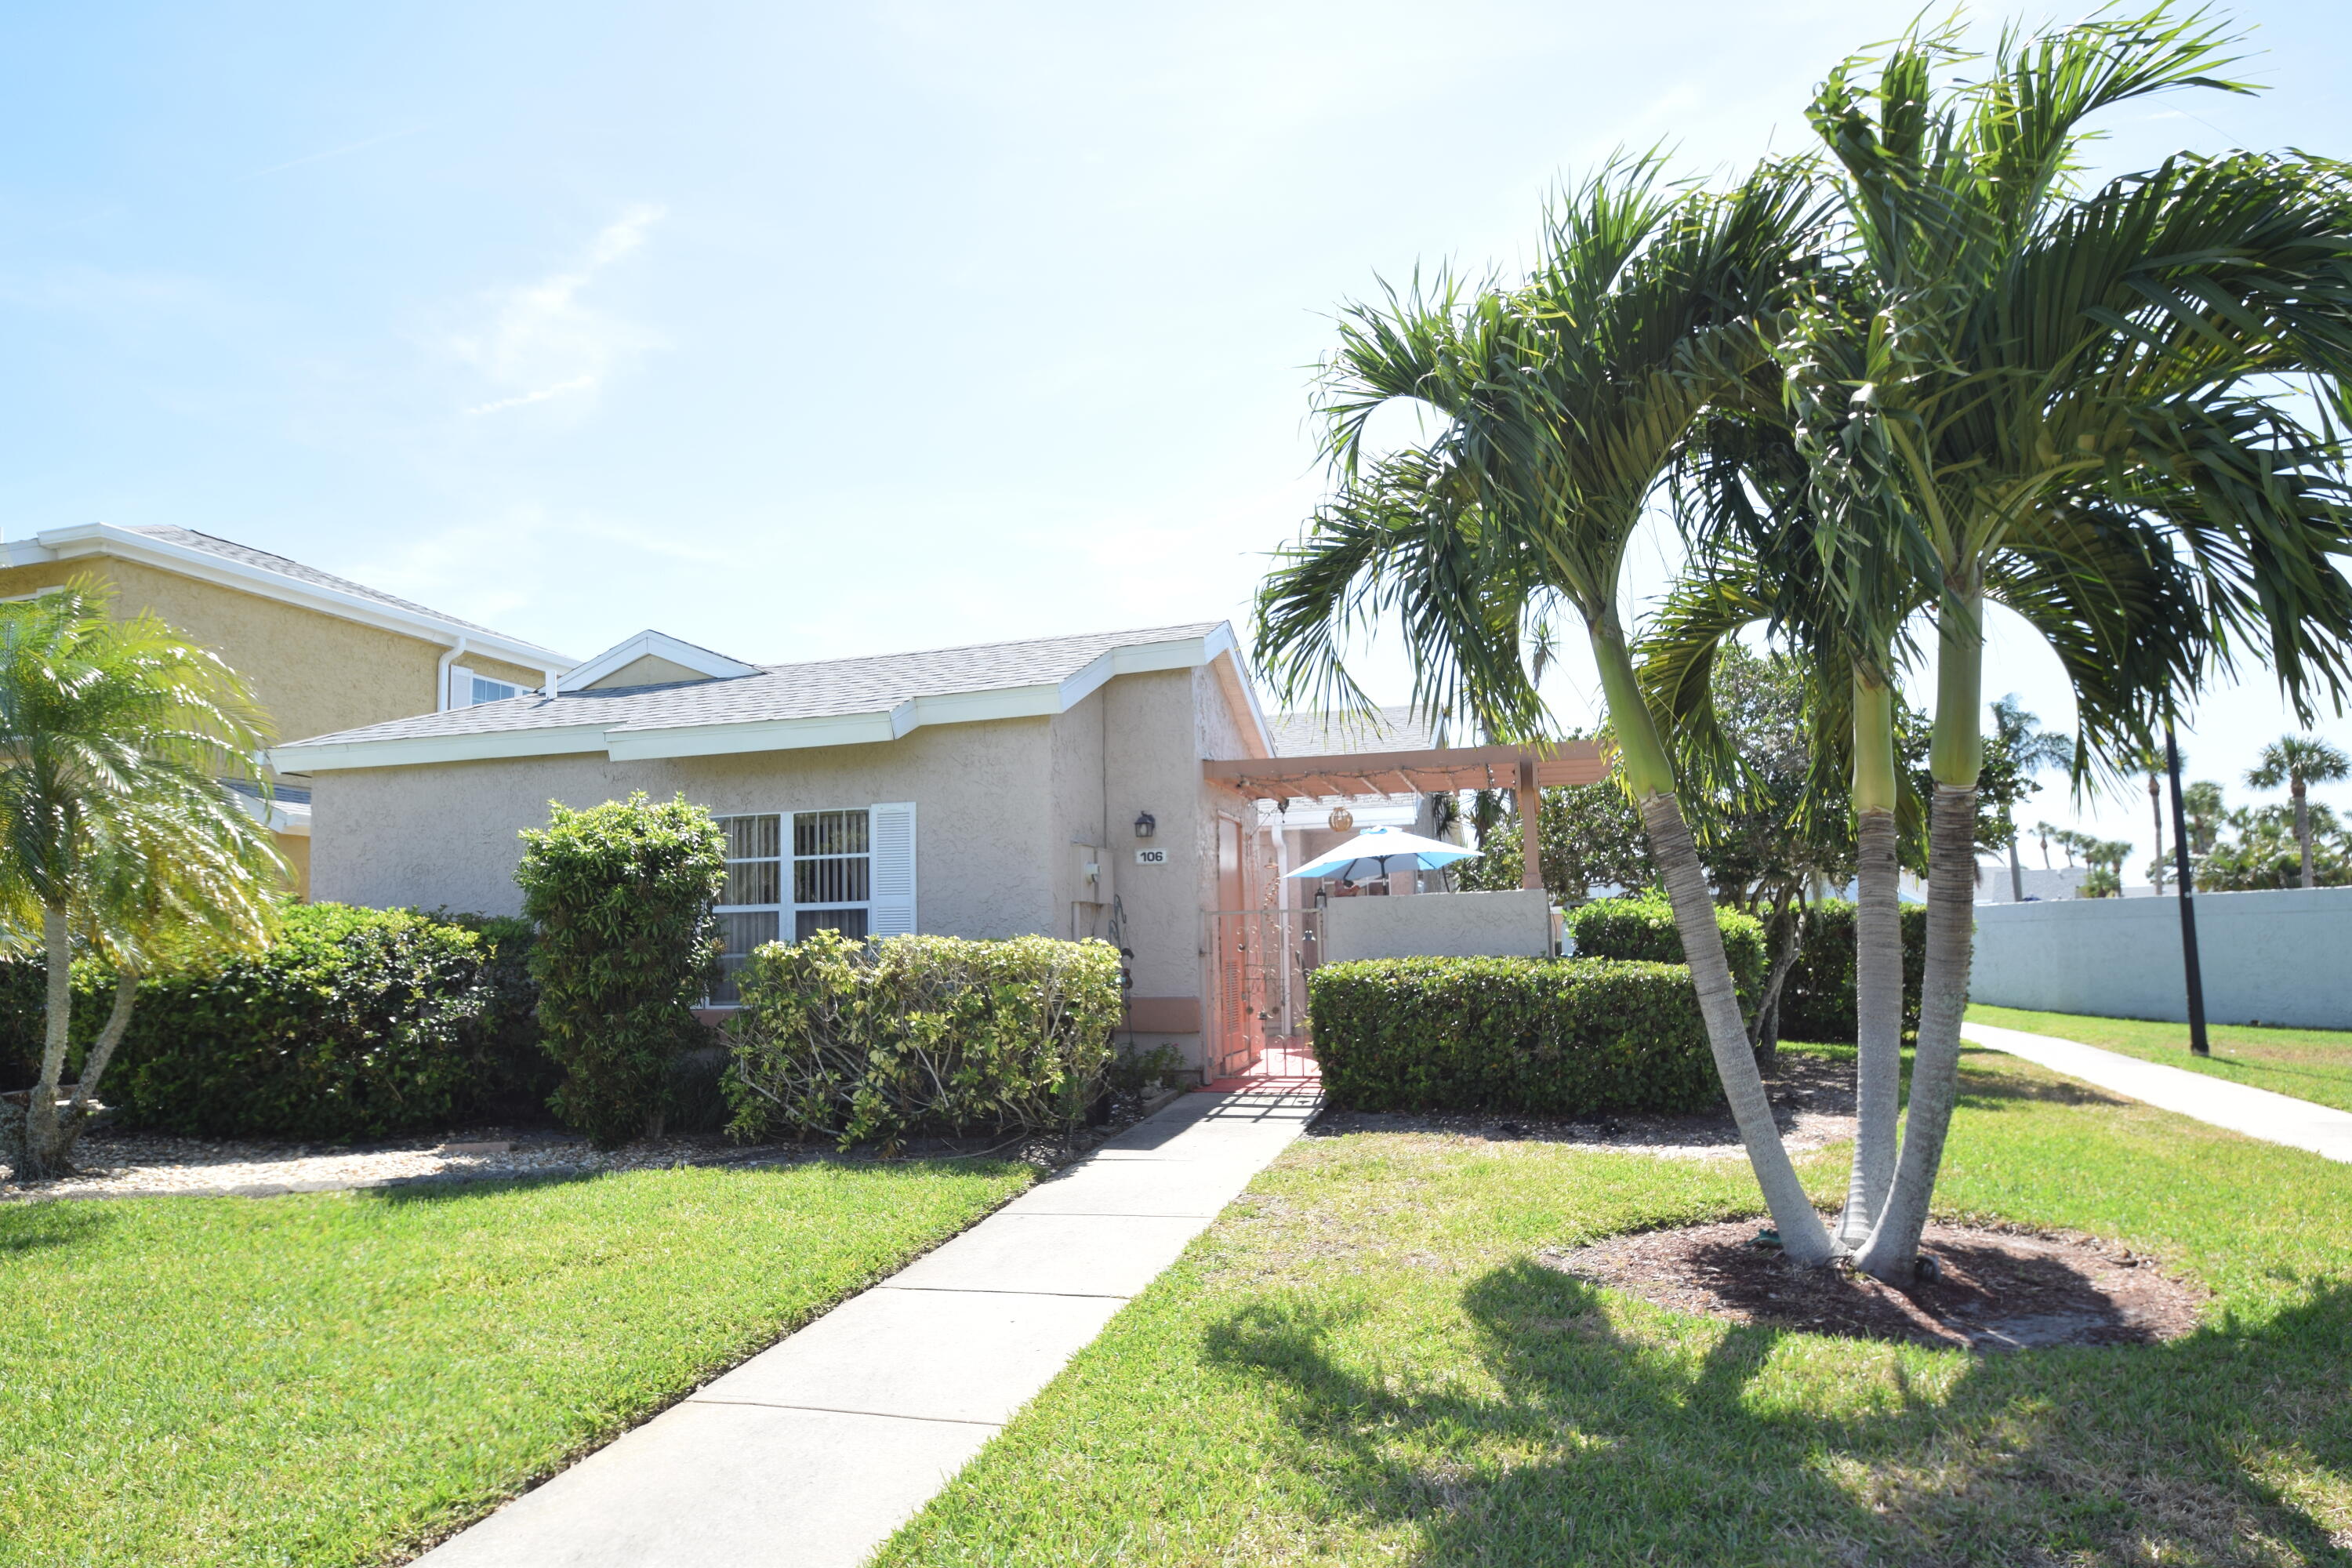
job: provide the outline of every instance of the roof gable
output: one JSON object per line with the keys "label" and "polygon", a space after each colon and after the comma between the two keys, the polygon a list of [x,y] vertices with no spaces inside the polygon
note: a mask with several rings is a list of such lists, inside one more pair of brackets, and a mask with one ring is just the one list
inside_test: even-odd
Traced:
{"label": "roof gable", "polygon": [[559,691],[623,689],[752,676],[761,673],[761,668],[649,628],[617,644],[562,674]]}

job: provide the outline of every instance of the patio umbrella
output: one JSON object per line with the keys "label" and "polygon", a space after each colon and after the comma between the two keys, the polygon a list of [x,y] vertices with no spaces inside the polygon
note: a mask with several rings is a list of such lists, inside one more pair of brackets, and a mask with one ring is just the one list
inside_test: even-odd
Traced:
{"label": "patio umbrella", "polygon": [[[1478,852],[1395,828],[1373,827],[1286,874],[1291,879],[1338,877],[1352,881],[1388,876],[1392,869],[1431,869],[1460,860],[1477,858]],[[1359,870],[1369,864],[1376,869]]]}

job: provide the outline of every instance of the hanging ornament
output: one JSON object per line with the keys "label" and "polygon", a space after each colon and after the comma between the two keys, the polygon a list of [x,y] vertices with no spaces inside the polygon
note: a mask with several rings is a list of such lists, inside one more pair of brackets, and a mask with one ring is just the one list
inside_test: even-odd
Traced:
{"label": "hanging ornament", "polygon": [[1341,833],[1350,832],[1354,826],[1354,818],[1350,810],[1344,806],[1338,806],[1330,811],[1327,819],[1327,825],[1331,831]]}

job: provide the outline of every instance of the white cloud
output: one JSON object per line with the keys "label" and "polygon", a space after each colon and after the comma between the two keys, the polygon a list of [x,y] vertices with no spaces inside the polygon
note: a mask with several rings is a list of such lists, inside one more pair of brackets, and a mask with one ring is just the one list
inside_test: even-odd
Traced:
{"label": "white cloud", "polygon": [[507,395],[467,406],[467,415],[478,416],[598,391],[627,357],[665,344],[660,333],[584,302],[583,296],[601,272],[638,249],[665,213],[659,205],[634,205],[595,237],[580,260],[571,268],[507,292],[486,330],[453,338],[451,349]]}

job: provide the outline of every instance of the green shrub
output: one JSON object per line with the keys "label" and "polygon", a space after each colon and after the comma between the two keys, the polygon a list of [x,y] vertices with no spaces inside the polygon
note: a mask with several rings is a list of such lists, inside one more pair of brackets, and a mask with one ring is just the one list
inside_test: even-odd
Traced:
{"label": "green shrub", "polygon": [[[1811,905],[1800,952],[1783,986],[1779,1034],[1781,1039],[1822,1043],[1853,1043],[1855,1039],[1855,905],[1846,900],[1826,900]],[[1916,1028],[1925,956],[1926,906],[1907,903],[1901,908],[1906,1030]]]}
{"label": "green shrub", "polygon": [[1686,965],[1580,957],[1562,960],[1496,958],[1414,958],[1329,963],[1314,970],[1308,981],[1313,1037],[1326,1091],[1335,1102],[1365,1110],[1468,1110],[1554,1115],[1697,1110],[1721,1102],[1717,1080]]}
{"label": "green shrub", "polygon": [[835,1138],[843,1148],[869,1140],[891,1148],[917,1132],[1001,1132],[1074,1127],[1091,1105],[1113,1060],[1112,1036],[1123,1012],[1118,950],[1100,941],[1074,942],[1036,936],[993,942],[914,934],[862,945],[821,930],[794,944],[770,943],[756,950],[740,976],[741,1008],[730,1026],[734,1060],[727,1083],[738,1137],[759,1138],[775,1130]]}
{"label": "green shrub", "polygon": [[[1675,964],[1685,962],[1681,940],[1671,908],[1662,893],[1596,900],[1570,911],[1567,918],[1576,956]],[[1761,994],[1768,971],[1768,951],[1762,921],[1738,910],[1718,906],[1716,912],[1727,960],[1743,1005],[1752,1007]]]}
{"label": "green shrub", "polygon": [[[205,1137],[268,1136],[341,1141],[536,1110],[552,1078],[531,1020],[533,989],[522,963],[530,932],[520,922],[317,904],[290,908],[274,942],[260,953],[193,963],[143,980],[131,1024],[107,1078],[104,1095],[124,1123]],[[29,1074],[42,1029],[43,965],[25,960],[0,963],[0,1006],[12,1058]],[[93,963],[75,964],[74,1058],[78,1060],[103,1017],[113,979]]]}
{"label": "green shrub", "polygon": [[541,989],[538,1015],[545,1045],[565,1074],[551,1103],[560,1117],[605,1148],[661,1129],[676,1058],[712,1043],[692,1011],[717,975],[720,942],[713,908],[724,885],[724,836],[708,812],[682,797],[656,805],[641,793],[578,812],[551,801],[549,826],[521,833],[526,847],[517,873],[528,915],[539,929],[530,964]]}

